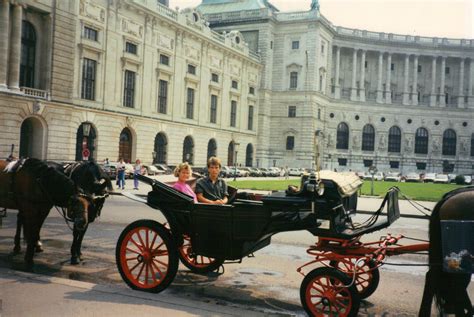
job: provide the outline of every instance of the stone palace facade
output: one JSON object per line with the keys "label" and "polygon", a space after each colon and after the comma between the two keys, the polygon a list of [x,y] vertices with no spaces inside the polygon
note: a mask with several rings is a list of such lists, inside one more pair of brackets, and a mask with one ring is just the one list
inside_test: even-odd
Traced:
{"label": "stone palace facade", "polygon": [[138,158],[145,162],[176,164],[185,160],[202,167],[209,155],[219,155],[228,166],[236,161],[241,165],[266,166],[313,167],[314,156],[320,155],[323,168],[343,170],[364,170],[374,164],[380,171],[472,173],[474,154],[474,40],[437,38],[372,32],[335,26],[322,15],[316,0],[309,11],[284,13],[264,0],[205,0],[195,9],[171,10],[165,0],[82,0],[74,1],[28,0],[18,1],[0,0],[0,127],[3,132],[0,141],[0,158],[9,155],[12,143],[16,155],[58,160],[123,158],[132,161]]}
{"label": "stone palace facade", "polygon": [[258,156],[266,165],[310,167],[314,153],[313,139],[316,131],[323,131],[318,133],[323,167],[341,170],[367,170],[368,166],[375,165],[381,171],[396,170],[404,172],[449,171],[472,174],[474,154],[474,104],[473,87],[474,65],[474,40],[437,38],[379,33],[335,26],[320,13],[318,2],[314,0],[310,11],[289,13],[280,12],[265,1],[249,0],[236,1],[224,0],[205,0],[198,8],[209,22],[213,29],[219,32],[240,31],[251,48],[260,54],[263,66],[260,94],[260,116],[258,136]]}

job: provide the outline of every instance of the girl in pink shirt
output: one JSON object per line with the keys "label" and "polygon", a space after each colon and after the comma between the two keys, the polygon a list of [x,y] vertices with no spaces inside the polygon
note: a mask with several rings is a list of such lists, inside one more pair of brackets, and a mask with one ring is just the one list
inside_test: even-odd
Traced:
{"label": "girl in pink shirt", "polygon": [[178,177],[178,181],[173,185],[173,188],[190,196],[193,197],[195,203],[197,203],[197,200],[196,195],[192,189],[186,182],[190,177],[192,172],[191,167],[187,162],[179,164],[175,169],[174,172],[174,177]]}

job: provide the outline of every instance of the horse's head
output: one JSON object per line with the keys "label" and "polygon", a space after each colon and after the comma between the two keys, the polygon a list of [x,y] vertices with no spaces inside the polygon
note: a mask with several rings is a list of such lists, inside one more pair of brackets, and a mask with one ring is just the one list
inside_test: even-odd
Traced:
{"label": "horse's head", "polygon": [[87,196],[82,194],[77,195],[73,195],[69,200],[67,210],[67,214],[69,218],[73,220],[75,228],[79,230],[85,230],[87,226],[88,222],[88,211],[90,207],[91,203]]}

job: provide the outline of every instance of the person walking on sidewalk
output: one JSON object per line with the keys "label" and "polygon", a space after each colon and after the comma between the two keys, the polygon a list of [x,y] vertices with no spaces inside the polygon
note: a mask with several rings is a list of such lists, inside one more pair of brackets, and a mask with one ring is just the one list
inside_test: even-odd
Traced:
{"label": "person walking on sidewalk", "polygon": [[119,189],[124,189],[125,183],[125,164],[123,158],[120,158],[116,168],[117,170],[117,185]]}
{"label": "person walking on sidewalk", "polygon": [[134,170],[134,190],[138,190],[139,189],[138,187],[139,183],[137,175],[141,175],[142,173],[142,165],[140,160],[138,158],[135,163]]}

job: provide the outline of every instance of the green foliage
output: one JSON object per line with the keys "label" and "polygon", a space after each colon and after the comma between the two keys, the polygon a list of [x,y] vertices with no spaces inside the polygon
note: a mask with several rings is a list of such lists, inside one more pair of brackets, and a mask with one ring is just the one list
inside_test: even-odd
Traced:
{"label": "green foliage", "polygon": [[[399,187],[404,194],[413,199],[427,201],[438,201],[446,193],[461,186],[453,184],[416,183],[410,183],[400,182],[402,183],[376,181],[374,184],[374,195],[376,196],[383,197],[389,188],[393,186]],[[299,186],[300,182],[299,179],[291,179],[289,180],[240,180],[233,182],[228,182],[228,184],[237,188],[242,189],[265,190],[283,190],[287,189],[288,185],[294,185]],[[361,192],[362,195],[370,195],[370,181],[365,181],[362,187]]]}
{"label": "green foliage", "polygon": [[464,185],[465,183],[465,177],[462,175],[457,175],[455,178],[455,183],[458,185]]}

